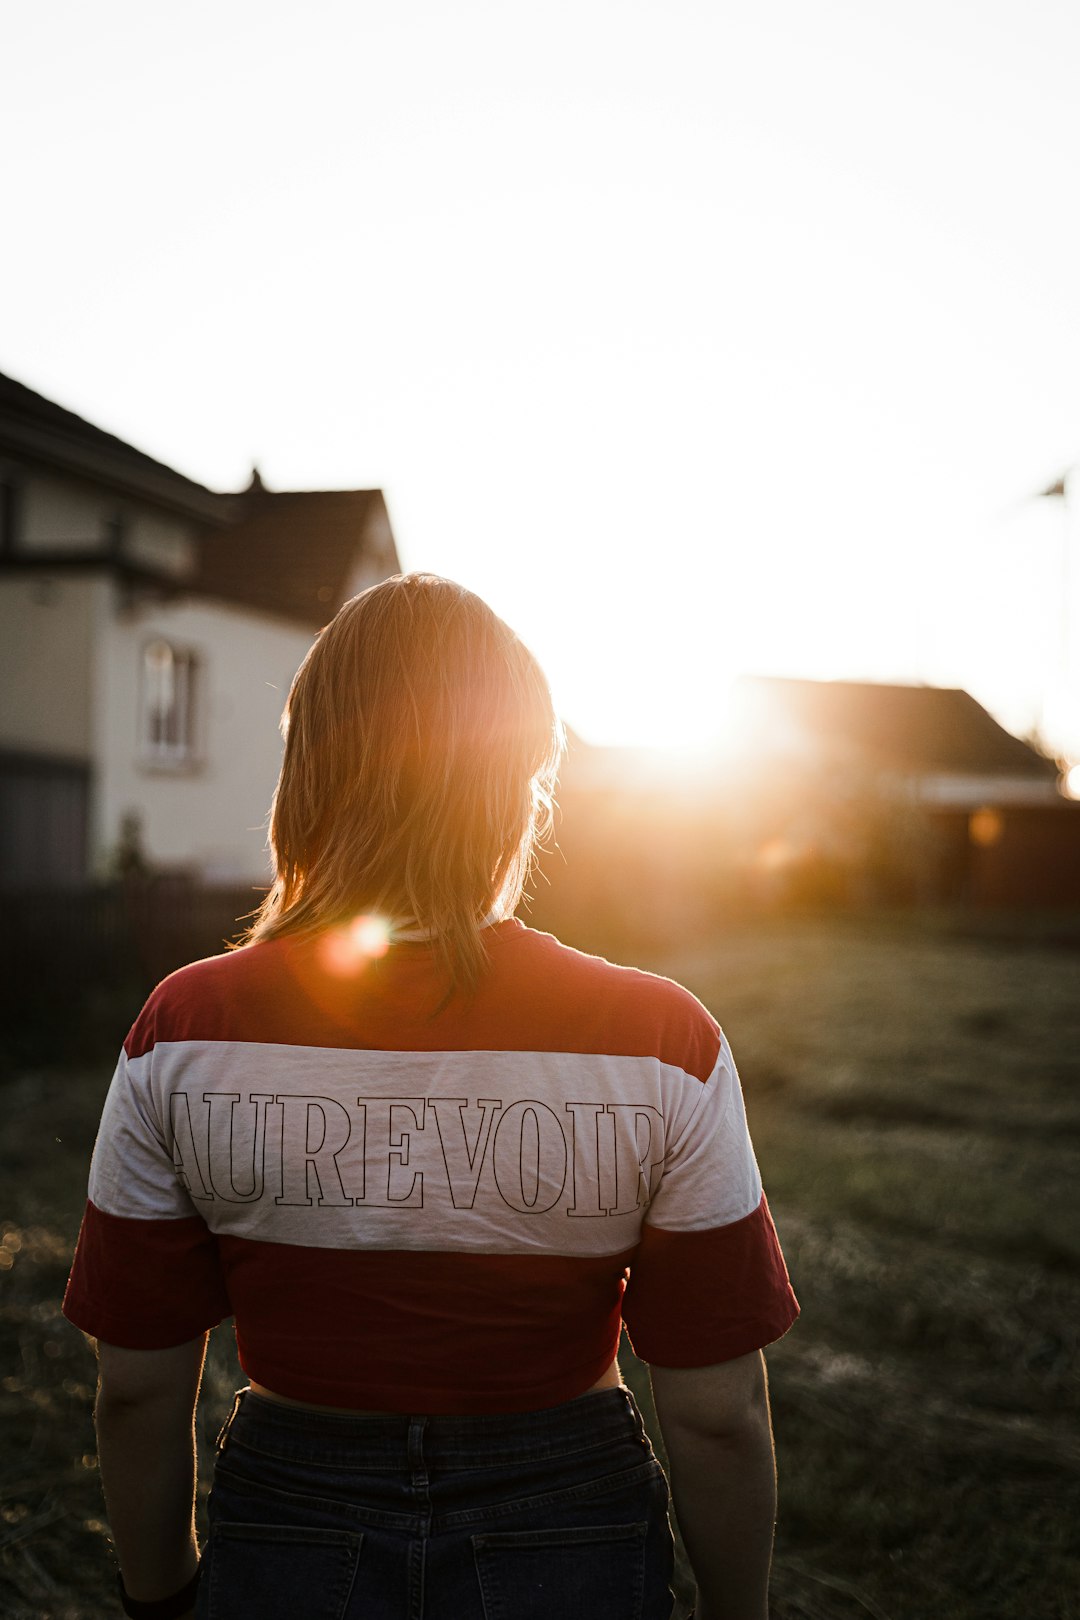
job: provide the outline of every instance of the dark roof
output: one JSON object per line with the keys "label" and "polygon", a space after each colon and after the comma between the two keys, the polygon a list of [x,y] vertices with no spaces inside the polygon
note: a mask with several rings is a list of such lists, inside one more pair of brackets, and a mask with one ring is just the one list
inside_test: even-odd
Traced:
{"label": "dark roof", "polygon": [[6,451],[102,483],[123,493],[136,495],[173,511],[211,523],[225,520],[230,497],[219,495],[0,372],[0,452]]}
{"label": "dark roof", "polygon": [[828,747],[856,753],[881,768],[920,774],[945,772],[989,776],[1009,776],[1056,780],[1057,764],[1003,728],[968,692],[958,689],[845,681],[817,681],[768,677],[746,677],[742,683],[744,689],[765,699],[765,709],[779,719],[785,715]]}
{"label": "dark roof", "polygon": [[200,593],[287,617],[317,629],[327,622],[340,604],[366,538],[369,554],[381,537],[377,531],[385,525],[386,547],[380,560],[385,575],[398,570],[382,493],[378,490],[268,492],[258,483],[237,504],[238,519],[225,530],[205,534],[200,544],[199,568],[191,588]]}

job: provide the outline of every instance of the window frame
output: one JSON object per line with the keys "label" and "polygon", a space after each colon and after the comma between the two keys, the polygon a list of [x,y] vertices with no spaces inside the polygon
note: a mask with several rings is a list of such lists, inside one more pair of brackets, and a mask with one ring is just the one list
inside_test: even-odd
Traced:
{"label": "window frame", "polygon": [[[199,649],[160,634],[145,638],[141,645],[139,663],[138,748],[139,763],[145,771],[178,774],[200,768],[200,693],[202,686],[204,661]],[[154,680],[164,680],[164,674],[156,674],[152,666],[154,653],[157,648],[167,649],[174,689],[166,707],[154,692]]]}

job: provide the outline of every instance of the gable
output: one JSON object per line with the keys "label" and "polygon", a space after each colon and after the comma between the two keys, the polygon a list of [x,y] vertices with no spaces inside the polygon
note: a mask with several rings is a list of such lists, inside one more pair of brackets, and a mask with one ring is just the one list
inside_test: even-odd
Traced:
{"label": "gable", "polygon": [[771,734],[795,733],[829,757],[856,757],[877,768],[912,775],[960,774],[989,778],[1011,777],[1056,783],[1057,764],[1007,731],[966,690],[844,681],[816,681],[768,677],[747,677],[739,684],[752,709],[761,735],[753,740],[768,749]]}
{"label": "gable", "polygon": [[379,490],[270,492],[260,487],[241,499],[242,514],[225,529],[204,533],[200,538],[198,562],[191,588],[198,593],[281,616],[316,629],[324,625],[350,593],[358,573],[371,575],[368,583],[398,571],[398,561],[383,497]]}

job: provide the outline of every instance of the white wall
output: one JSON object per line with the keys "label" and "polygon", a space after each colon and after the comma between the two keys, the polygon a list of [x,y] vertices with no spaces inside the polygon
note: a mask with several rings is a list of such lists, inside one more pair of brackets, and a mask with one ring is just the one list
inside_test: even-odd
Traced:
{"label": "white wall", "polygon": [[[116,847],[123,815],[135,811],[142,820],[144,852],[155,867],[186,868],[209,880],[263,880],[269,872],[265,843],[266,817],[280,764],[281,746],[278,723],[291,680],[312,639],[311,632],[213,602],[147,603],[124,609],[113,587],[103,617],[94,701],[98,774],[92,842],[92,865],[103,870]],[[197,717],[198,761],[189,769],[165,770],[148,765],[140,755],[140,685],[143,648],[157,636],[198,655]]]}
{"label": "white wall", "polygon": [[92,695],[94,679],[94,634],[107,593],[105,580],[43,571],[32,576],[21,574],[0,575],[0,746],[81,760],[90,760],[93,746]]}
{"label": "white wall", "polygon": [[125,515],[123,550],[125,557],[144,566],[181,578],[190,576],[197,561],[193,525],[180,518],[148,509],[127,509]]}
{"label": "white wall", "polygon": [[31,475],[21,485],[19,504],[19,550],[26,551],[62,549],[91,551],[101,547],[106,537],[108,523],[118,515],[121,503],[118,497],[93,485],[74,478]]}
{"label": "white wall", "polygon": [[384,501],[380,498],[370,503],[365,521],[363,549],[346,582],[343,599],[347,600],[387,577],[399,566],[395,558],[392,531]]}
{"label": "white wall", "polygon": [[387,577],[387,568],[379,561],[365,555],[349,574],[343,591],[343,600],[348,600]]}
{"label": "white wall", "polygon": [[119,518],[122,525],[124,555],[138,563],[179,578],[189,576],[195,564],[195,523],[123,497],[76,478],[33,473],[20,484],[18,550],[30,553],[59,549],[68,552],[103,550],[109,537],[109,526]]}
{"label": "white wall", "polygon": [[1053,805],[1061,802],[1062,796],[1054,779],[1013,775],[984,776],[944,773],[909,778],[911,796],[923,804],[976,810],[983,806],[1004,807],[1030,805]]}

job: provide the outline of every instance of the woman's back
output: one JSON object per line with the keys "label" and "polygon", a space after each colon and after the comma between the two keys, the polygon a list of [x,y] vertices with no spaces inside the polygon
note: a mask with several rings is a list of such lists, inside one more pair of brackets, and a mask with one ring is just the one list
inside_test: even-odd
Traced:
{"label": "woman's back", "polygon": [[438,1010],[440,970],[426,944],[394,944],[380,957],[347,950],[348,935],[277,939],[185,968],[158,988],[126,1040],[92,1170],[89,1209],[68,1306],[83,1326],[114,1343],[160,1342],[161,1330],[189,1339],[233,1313],[242,1366],[255,1383],[291,1399],[340,1408],[435,1413],[522,1411],[555,1405],[588,1391],[613,1362],[623,1316],[643,1358],[699,1365],[740,1355],[784,1331],[795,1311],[757,1176],[730,1055],[713,1019],[678,985],[585,956],[511,920],[485,929],[488,966],[475,993]]}

